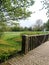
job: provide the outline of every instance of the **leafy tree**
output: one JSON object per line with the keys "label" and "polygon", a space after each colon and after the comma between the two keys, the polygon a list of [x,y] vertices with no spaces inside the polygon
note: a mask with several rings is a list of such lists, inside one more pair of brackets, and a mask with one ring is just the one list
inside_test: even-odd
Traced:
{"label": "leafy tree", "polygon": [[[27,7],[28,7],[31,5],[35,2],[33,0],[0,0],[0,28],[1,28],[1,30],[0,31],[2,30],[3,33],[3,30],[2,29],[3,27],[5,27],[6,22],[10,20],[18,20],[18,19],[24,19],[30,16],[31,12],[27,10]],[[3,26],[4,23],[4,26]],[[9,17],[8,16],[9,16]],[[3,27],[2,27],[3,26]]]}
{"label": "leafy tree", "polygon": [[34,31],[42,31],[42,24],[43,24],[41,19],[38,19],[36,22],[36,23],[33,28]]}
{"label": "leafy tree", "polygon": [[45,28],[48,32],[49,30],[49,21],[48,19],[47,23],[43,24],[45,25]]}
{"label": "leafy tree", "polygon": [[47,13],[46,13],[49,18],[49,0],[43,0],[41,1],[43,5],[44,10],[45,9],[47,9]]}
{"label": "leafy tree", "polygon": [[7,12],[9,14],[6,14],[10,16],[9,20],[10,19],[14,20],[17,19],[15,20],[19,19],[26,18],[31,15],[30,14],[30,13],[26,8],[34,3],[34,1],[32,0],[0,0],[0,11],[3,12]]}
{"label": "leafy tree", "polygon": [[28,30],[31,31],[32,31],[32,27],[29,27]]}

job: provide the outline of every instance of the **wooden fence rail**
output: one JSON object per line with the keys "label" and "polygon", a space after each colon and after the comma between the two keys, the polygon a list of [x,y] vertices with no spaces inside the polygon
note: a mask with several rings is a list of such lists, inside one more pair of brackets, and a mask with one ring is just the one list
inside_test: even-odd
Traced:
{"label": "wooden fence rail", "polygon": [[47,35],[33,35],[35,36],[31,35],[22,35],[22,52],[25,54],[29,52],[31,50],[35,48],[43,43],[48,40],[49,36],[49,34],[45,34]]}

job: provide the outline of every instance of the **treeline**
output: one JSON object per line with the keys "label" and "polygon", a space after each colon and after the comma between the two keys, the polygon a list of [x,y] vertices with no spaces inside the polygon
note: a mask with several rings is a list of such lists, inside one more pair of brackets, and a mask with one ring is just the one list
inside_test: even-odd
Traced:
{"label": "treeline", "polygon": [[28,27],[30,28],[26,27],[22,28],[24,27],[15,27],[17,26],[11,27],[7,26],[3,29],[2,27],[2,30],[7,31],[15,31],[13,32],[18,31],[32,31],[33,30],[32,27]]}
{"label": "treeline", "polygon": [[6,25],[4,27],[4,25],[1,27],[0,28],[1,33],[3,31],[49,31],[49,19],[46,23],[42,23],[42,21],[41,20],[37,20],[36,24],[35,25],[28,28],[29,27],[24,27],[24,28],[19,25],[10,26]]}
{"label": "treeline", "polygon": [[25,28],[18,26],[19,27],[15,26],[10,28],[11,30],[9,31],[49,31],[49,20],[45,23],[43,23],[41,19],[40,19],[36,21],[35,25],[28,28],[29,27],[23,27]]}

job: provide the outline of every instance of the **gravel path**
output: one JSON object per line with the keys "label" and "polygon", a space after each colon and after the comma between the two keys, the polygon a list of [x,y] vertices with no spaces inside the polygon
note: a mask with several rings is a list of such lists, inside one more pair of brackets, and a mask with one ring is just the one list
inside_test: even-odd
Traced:
{"label": "gravel path", "polygon": [[0,64],[1,65],[49,65],[49,41],[48,41],[44,43],[38,47],[33,50],[32,50],[28,53],[26,55],[20,56],[20,55],[9,60],[4,64]]}

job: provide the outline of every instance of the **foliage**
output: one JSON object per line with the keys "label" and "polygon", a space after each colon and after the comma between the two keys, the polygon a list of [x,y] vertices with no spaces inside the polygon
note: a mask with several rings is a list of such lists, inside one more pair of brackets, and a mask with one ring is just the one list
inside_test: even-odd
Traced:
{"label": "foliage", "polygon": [[[32,0],[0,0],[0,6],[1,6],[0,10],[3,12],[7,12],[7,15],[10,16],[10,19],[15,20],[16,19],[17,20],[18,19],[25,18],[29,16],[30,16],[30,12],[27,10],[26,9],[26,8],[34,3],[34,1]],[[9,6],[10,6],[10,7],[9,8]]]}
{"label": "foliage", "polygon": [[45,23],[44,22],[44,27],[48,32],[49,30],[49,20]]}
{"label": "foliage", "polygon": [[44,0],[40,2],[44,3],[43,4],[43,8],[46,9],[47,9],[47,13],[46,13],[49,18],[49,0]]}
{"label": "foliage", "polygon": [[34,31],[42,31],[43,29],[42,24],[43,24],[41,19],[38,19],[36,22],[36,23],[33,28]]}
{"label": "foliage", "polygon": [[[13,20],[24,19],[30,16],[31,12],[27,10],[27,6],[28,7],[33,4],[34,4],[34,1],[32,0],[0,0],[0,36],[1,38],[1,34],[2,34],[4,30],[7,30],[7,25],[5,25],[7,21]],[[8,29],[10,30],[9,27]],[[17,30],[19,29],[18,27]],[[3,26],[3,24],[4,24],[4,25]]]}

